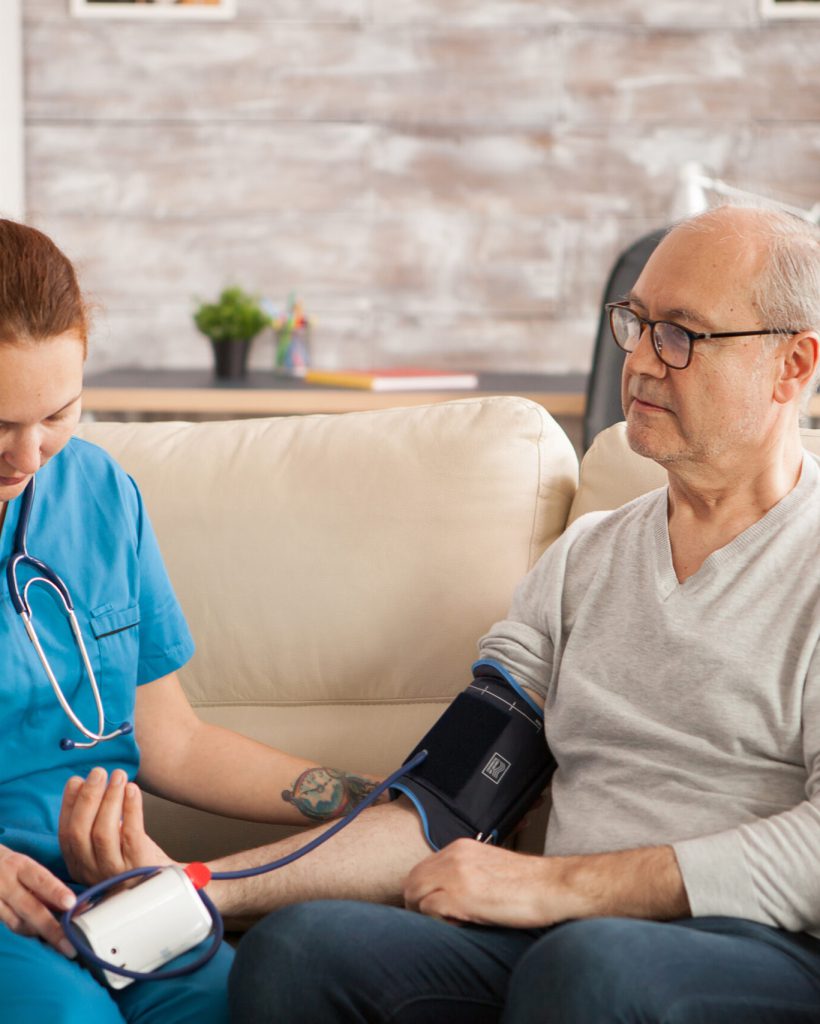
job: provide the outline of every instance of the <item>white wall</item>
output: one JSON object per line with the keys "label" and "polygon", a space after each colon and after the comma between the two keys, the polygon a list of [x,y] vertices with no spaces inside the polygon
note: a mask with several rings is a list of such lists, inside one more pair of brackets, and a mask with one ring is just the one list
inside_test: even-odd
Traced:
{"label": "white wall", "polygon": [[[73,259],[96,310],[88,367],[90,373],[115,366],[208,367],[211,349],[191,322],[193,304],[234,282],[281,303],[295,290],[314,319],[315,361],[327,367],[400,365],[555,372],[589,367],[604,283],[620,249],[669,221],[681,166],[693,160],[724,181],[809,208],[820,198],[820,21],[762,21],[757,0],[241,0],[231,22],[70,17],[67,0],[24,0],[26,215]],[[254,366],[273,365],[269,337],[254,345]]]}
{"label": "white wall", "polygon": [[23,126],[21,39],[21,13],[20,0],[0,0],[0,214],[18,220],[23,219],[25,207],[24,198]]}

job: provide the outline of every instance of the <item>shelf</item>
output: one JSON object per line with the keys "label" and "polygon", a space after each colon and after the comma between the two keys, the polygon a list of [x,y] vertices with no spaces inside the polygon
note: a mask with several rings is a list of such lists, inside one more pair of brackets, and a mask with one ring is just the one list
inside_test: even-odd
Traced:
{"label": "shelf", "polygon": [[158,370],[122,369],[87,376],[82,404],[85,411],[96,413],[127,413],[265,416],[320,413],[337,413],[433,403],[472,397],[511,394],[528,398],[545,407],[553,416],[582,416],[585,404],[586,375],[581,374],[557,375],[514,373],[479,373],[479,388],[438,391],[419,390],[386,392],[325,387],[278,375],[271,371],[250,371],[242,381],[216,380],[209,370]]}

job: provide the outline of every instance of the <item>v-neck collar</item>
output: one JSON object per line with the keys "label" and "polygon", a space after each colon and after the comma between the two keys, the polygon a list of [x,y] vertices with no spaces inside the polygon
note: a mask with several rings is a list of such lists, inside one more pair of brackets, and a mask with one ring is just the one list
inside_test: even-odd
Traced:
{"label": "v-neck collar", "polygon": [[16,532],[20,509],[22,504],[22,494],[5,503],[5,516],[0,531],[0,565],[4,565],[13,552],[14,536]]}
{"label": "v-neck collar", "polygon": [[681,583],[674,569],[668,523],[668,487],[659,492],[657,506],[654,511],[655,523],[653,533],[655,548],[659,592],[664,600],[676,593],[682,594],[708,583],[721,568],[736,558],[737,554],[755,542],[760,535],[768,532],[773,525],[788,516],[794,506],[802,501],[804,496],[816,482],[820,472],[817,461],[808,453],[804,451],[800,477],[796,485],[766,513],[725,545],[717,549],[705,558],[698,570]]}

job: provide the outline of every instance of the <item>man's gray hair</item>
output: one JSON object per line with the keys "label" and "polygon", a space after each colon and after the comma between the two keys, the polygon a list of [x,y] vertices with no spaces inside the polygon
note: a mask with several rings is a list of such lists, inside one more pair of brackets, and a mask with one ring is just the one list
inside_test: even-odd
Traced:
{"label": "man's gray hair", "polygon": [[[760,272],[752,288],[752,298],[764,325],[794,332],[812,330],[820,333],[820,228],[809,221],[763,203],[756,205],[736,203],[725,204],[680,222],[676,226],[694,229],[712,227],[722,211],[728,208],[751,210],[756,214],[753,218],[755,241],[759,242],[762,237],[766,246],[766,255]],[[803,412],[816,389],[820,366],[814,379],[803,393]],[[772,336],[775,344],[779,336]]]}

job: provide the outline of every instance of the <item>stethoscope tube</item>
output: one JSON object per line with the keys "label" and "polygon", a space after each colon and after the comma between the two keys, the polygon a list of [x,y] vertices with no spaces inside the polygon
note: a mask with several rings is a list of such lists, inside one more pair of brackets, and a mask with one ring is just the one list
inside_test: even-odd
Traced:
{"label": "stethoscope tube", "polygon": [[[98,744],[130,733],[134,727],[127,721],[106,734],[104,707],[95,675],[76,615],[70,593],[62,579],[45,563],[29,554],[27,547],[27,533],[35,491],[35,478],[33,475],[23,492],[20,511],[14,539],[14,551],[6,566],[7,585],[13,607],[20,616],[29,639],[33,645],[60,707],[73,726],[86,738],[87,742],[61,738],[60,747],[64,750],[92,748]],[[28,591],[35,584],[49,586],[55,593],[62,604],[91,687],[97,714],[97,730],[91,730],[79,718],[72,708],[56,678],[34,628]],[[17,578],[18,567],[28,566],[38,573],[28,579],[21,590]]]}
{"label": "stethoscope tube", "polygon": [[40,573],[44,581],[54,587],[67,607],[73,611],[73,604],[69,591],[59,576],[44,563],[29,554],[27,548],[27,533],[36,486],[33,475],[23,492],[19,516],[15,532],[13,553],[6,567],[6,572],[10,596],[15,610],[19,614],[31,614],[25,591],[21,594],[16,579],[17,567],[21,562],[32,566]]}

